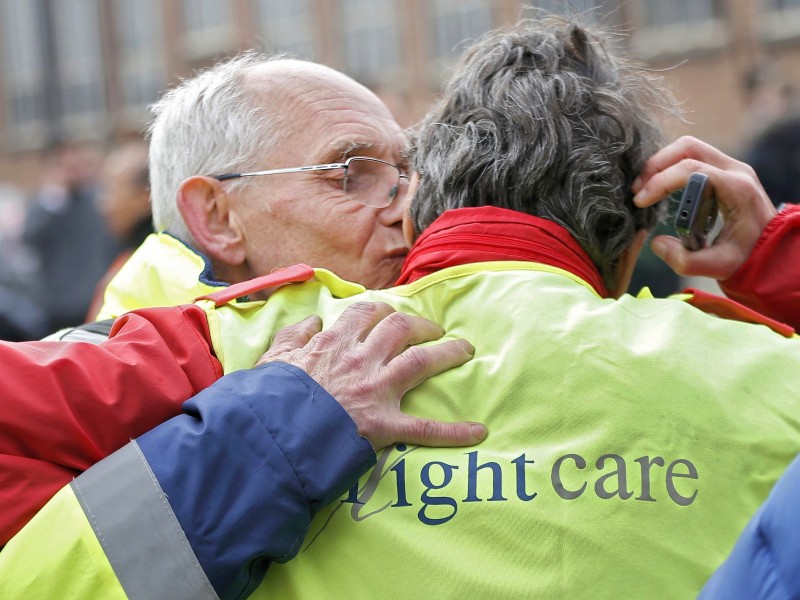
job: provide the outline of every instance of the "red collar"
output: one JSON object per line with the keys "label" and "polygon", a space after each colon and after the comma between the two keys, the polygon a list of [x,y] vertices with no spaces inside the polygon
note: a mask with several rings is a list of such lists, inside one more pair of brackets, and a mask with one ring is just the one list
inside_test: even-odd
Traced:
{"label": "red collar", "polygon": [[565,228],[551,221],[512,210],[488,206],[455,209],[447,211],[432,223],[417,240],[406,259],[397,285],[405,284],[445,268],[464,264],[493,261],[524,261],[541,263],[563,269],[579,277],[588,283],[603,297],[609,296],[598,270],[586,253]]}

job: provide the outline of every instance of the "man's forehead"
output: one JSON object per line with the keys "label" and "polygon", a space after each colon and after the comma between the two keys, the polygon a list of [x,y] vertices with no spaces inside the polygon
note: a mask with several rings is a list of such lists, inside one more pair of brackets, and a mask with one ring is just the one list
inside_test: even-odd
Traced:
{"label": "man's forehead", "polygon": [[253,81],[259,91],[264,104],[282,113],[281,119],[292,134],[285,139],[284,149],[288,146],[309,158],[311,153],[319,161],[332,162],[356,152],[371,156],[400,158],[405,151],[406,139],[387,107],[374,93],[345,75],[323,66],[299,61],[278,61],[261,68]]}

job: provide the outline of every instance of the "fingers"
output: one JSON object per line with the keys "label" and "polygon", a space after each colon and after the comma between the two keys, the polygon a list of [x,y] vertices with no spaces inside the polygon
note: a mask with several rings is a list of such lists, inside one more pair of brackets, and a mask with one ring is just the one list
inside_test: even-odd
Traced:
{"label": "fingers", "polygon": [[[359,415],[352,415],[359,428],[359,432],[368,439],[376,450],[395,442],[435,446],[456,446],[476,444],[486,438],[486,429],[482,424],[468,422],[446,423],[407,416],[399,410],[400,401],[405,392],[431,377],[449,369],[459,366],[471,359],[474,354],[474,347],[464,340],[452,340],[425,347],[411,346],[389,362],[381,371],[379,377],[382,384],[378,386],[391,400],[376,404],[375,409]],[[370,401],[376,401],[374,395]]]}
{"label": "fingers", "polygon": [[710,167],[692,159],[686,159],[678,163],[670,166],[651,176],[645,185],[634,195],[633,202],[638,207],[643,208],[657,203],[671,194],[685,187],[688,179],[692,173],[698,172],[709,175]]}
{"label": "fingers", "polygon": [[[665,186],[663,182],[657,180],[651,184],[653,178],[672,167],[682,164],[681,170],[688,175],[693,172],[703,172],[703,167],[710,166],[720,170],[726,170],[735,168],[742,164],[707,143],[690,136],[684,136],[655,153],[646,163],[638,178],[634,181],[633,190],[640,201],[635,201],[638,207],[649,206],[665,195],[679,189],[682,185],[677,187]],[[670,191],[663,193],[666,188]]]}
{"label": "fingers", "polygon": [[406,348],[411,345],[437,340],[444,336],[444,331],[440,326],[425,318],[402,313],[394,312],[383,319],[376,325],[365,341],[366,352],[374,353],[382,358],[384,363],[388,363]]}
{"label": "fingers", "polygon": [[667,236],[658,236],[651,241],[651,249],[655,255],[662,259],[676,274],[683,276],[691,276],[689,263],[691,258],[690,252],[681,243],[678,239]]}
{"label": "fingers", "polygon": [[730,244],[720,244],[694,252],[685,248],[678,239],[668,236],[658,236],[651,241],[651,248],[654,254],[659,257],[678,275],[690,277],[695,276],[709,277],[720,280],[728,279],[743,261],[746,255],[739,252],[737,246]]}
{"label": "fingers", "polygon": [[481,442],[487,437],[488,431],[484,425],[472,422],[455,422],[451,423],[418,418],[405,415],[400,419],[395,420],[395,430],[391,433],[384,446],[397,442],[402,442],[410,444],[425,446],[448,447],[470,446]]}
{"label": "fingers", "polygon": [[277,360],[277,355],[285,353],[305,346],[315,334],[320,332],[322,323],[319,317],[315,315],[311,315],[302,321],[298,323],[285,327],[277,332],[273,337],[269,350],[256,362],[256,366]]}
{"label": "fingers", "polygon": [[633,185],[634,203],[639,207],[651,206],[684,187],[690,175],[696,171],[708,176],[723,219],[723,226],[712,246],[693,252],[686,251],[676,239],[662,236],[653,240],[650,248],[678,274],[688,276],[700,275],[722,280],[729,278],[747,259],[760,236],[775,213],[772,203],[761,185],[755,172],[750,166],[734,159],[710,145],[691,137],[683,137],[654,154],[647,162],[642,172]]}
{"label": "fingers", "polygon": [[363,342],[369,335],[378,323],[396,311],[394,308],[383,302],[358,302],[347,307],[328,331],[333,335]]}
{"label": "fingers", "polygon": [[642,172],[633,184],[634,202],[639,207],[651,206],[670,194],[684,187],[689,176],[696,171],[708,175],[716,191],[726,184],[732,185],[743,176],[750,179],[755,179],[755,175],[748,165],[736,160],[710,145],[690,136],[685,136],[667,146],[652,156],[647,162]]}
{"label": "fingers", "polygon": [[462,365],[470,360],[474,355],[475,349],[467,340],[457,339],[422,347],[418,346],[410,347],[389,362],[386,366],[385,371],[388,383],[402,396],[409,390],[417,386],[427,379],[448,370]]}

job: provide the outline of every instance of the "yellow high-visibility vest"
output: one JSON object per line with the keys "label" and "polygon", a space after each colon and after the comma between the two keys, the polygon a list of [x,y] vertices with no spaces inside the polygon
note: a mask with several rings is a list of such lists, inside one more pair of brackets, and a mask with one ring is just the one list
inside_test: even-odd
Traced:
{"label": "yellow high-visibility vest", "polygon": [[601,299],[588,285],[561,270],[536,264],[497,262],[452,267],[399,288],[351,295],[361,289],[318,269],[315,282],[282,288],[266,303],[206,304],[217,353],[228,371],[252,365],[267,345],[257,332],[272,331],[312,313],[320,314],[327,328],[353,300],[383,300],[405,313],[422,315],[442,325],[448,338],[465,337],[477,348],[472,362],[429,380],[405,397],[404,411],[439,420],[474,420],[487,423],[490,437],[477,447],[444,449],[396,445],[379,453],[377,467],[344,497],[317,517],[298,557],[285,565],[273,565],[255,597],[274,598],[692,598],[728,553],[742,528],[800,449],[800,343],[761,326],[712,317],[678,300],[643,298]]}
{"label": "yellow high-visibility vest", "polygon": [[126,312],[137,309],[193,303],[194,299],[222,288],[226,285],[209,279],[211,268],[206,258],[192,250],[181,241],[165,233],[156,233],[148,236],[108,284],[104,294],[104,303],[97,317],[98,321],[117,317]]}

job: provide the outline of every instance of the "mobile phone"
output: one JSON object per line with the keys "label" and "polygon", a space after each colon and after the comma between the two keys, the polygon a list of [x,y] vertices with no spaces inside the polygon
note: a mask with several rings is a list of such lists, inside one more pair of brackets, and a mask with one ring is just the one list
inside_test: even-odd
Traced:
{"label": "mobile phone", "polygon": [[719,214],[717,202],[714,196],[712,187],[707,176],[701,173],[693,173],[689,178],[683,192],[675,217],[674,225],[676,233],[686,248],[693,251],[699,250],[706,247],[709,234],[715,226]]}

